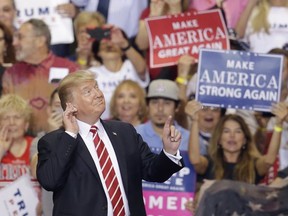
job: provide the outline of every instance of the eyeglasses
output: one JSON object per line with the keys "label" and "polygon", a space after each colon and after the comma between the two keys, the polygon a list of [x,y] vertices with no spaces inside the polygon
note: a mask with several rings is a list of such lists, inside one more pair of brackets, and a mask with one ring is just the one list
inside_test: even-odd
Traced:
{"label": "eyeglasses", "polygon": [[202,110],[205,111],[209,111],[207,110],[214,111],[220,111],[220,108],[218,107],[202,106]]}
{"label": "eyeglasses", "polygon": [[22,40],[25,38],[38,37],[40,36],[38,35],[25,35],[17,34],[17,33],[13,35],[14,40],[15,39]]}

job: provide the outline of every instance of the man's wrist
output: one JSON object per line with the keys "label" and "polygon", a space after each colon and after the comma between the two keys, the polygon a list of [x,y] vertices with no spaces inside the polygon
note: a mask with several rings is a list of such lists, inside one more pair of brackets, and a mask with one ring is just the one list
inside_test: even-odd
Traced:
{"label": "man's wrist", "polygon": [[77,138],[77,134],[73,132],[71,132],[66,130],[65,132],[72,137],[76,139]]}

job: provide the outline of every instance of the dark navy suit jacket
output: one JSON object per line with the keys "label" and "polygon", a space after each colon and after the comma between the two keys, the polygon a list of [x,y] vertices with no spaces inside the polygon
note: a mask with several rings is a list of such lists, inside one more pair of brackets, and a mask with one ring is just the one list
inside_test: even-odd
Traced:
{"label": "dark navy suit jacket", "polygon": [[[67,134],[64,130],[60,129],[47,134],[38,141],[38,153],[37,178],[43,188],[53,192],[54,207],[53,212],[53,216],[67,215],[84,216],[107,216],[107,201],[97,169],[91,156],[84,142],[79,134],[76,139]],[[142,216],[146,215],[144,204],[142,197],[142,179],[149,181],[162,182],[166,181],[172,174],[183,168],[172,161],[162,152],[158,155],[152,153],[147,145],[136,131],[132,125],[118,121],[101,121],[112,143],[119,165],[120,171],[128,201],[131,216]]]}

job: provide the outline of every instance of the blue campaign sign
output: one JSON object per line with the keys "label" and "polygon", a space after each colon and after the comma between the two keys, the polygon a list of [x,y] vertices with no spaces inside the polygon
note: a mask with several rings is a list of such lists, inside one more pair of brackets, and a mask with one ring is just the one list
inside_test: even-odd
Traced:
{"label": "blue campaign sign", "polygon": [[283,57],[279,55],[253,53],[249,52],[230,50],[223,50],[201,49],[200,54],[198,70],[198,76],[196,92],[196,100],[200,101],[203,105],[210,106],[214,106],[239,109],[243,109],[263,111],[270,111],[272,103],[276,103],[279,102],[281,89],[282,67],[283,63]]}

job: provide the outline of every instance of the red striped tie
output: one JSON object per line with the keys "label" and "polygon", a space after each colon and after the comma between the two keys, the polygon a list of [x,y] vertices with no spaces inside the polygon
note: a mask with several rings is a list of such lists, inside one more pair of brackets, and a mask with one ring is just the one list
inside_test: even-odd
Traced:
{"label": "red striped tie", "polygon": [[102,172],[108,192],[112,204],[113,212],[113,216],[125,216],[125,213],[123,200],[120,189],[118,180],[113,166],[107,150],[104,143],[103,142],[100,138],[97,131],[99,129],[95,126],[91,126],[90,132],[94,133],[93,134],[94,139],[94,143],[98,157]]}

